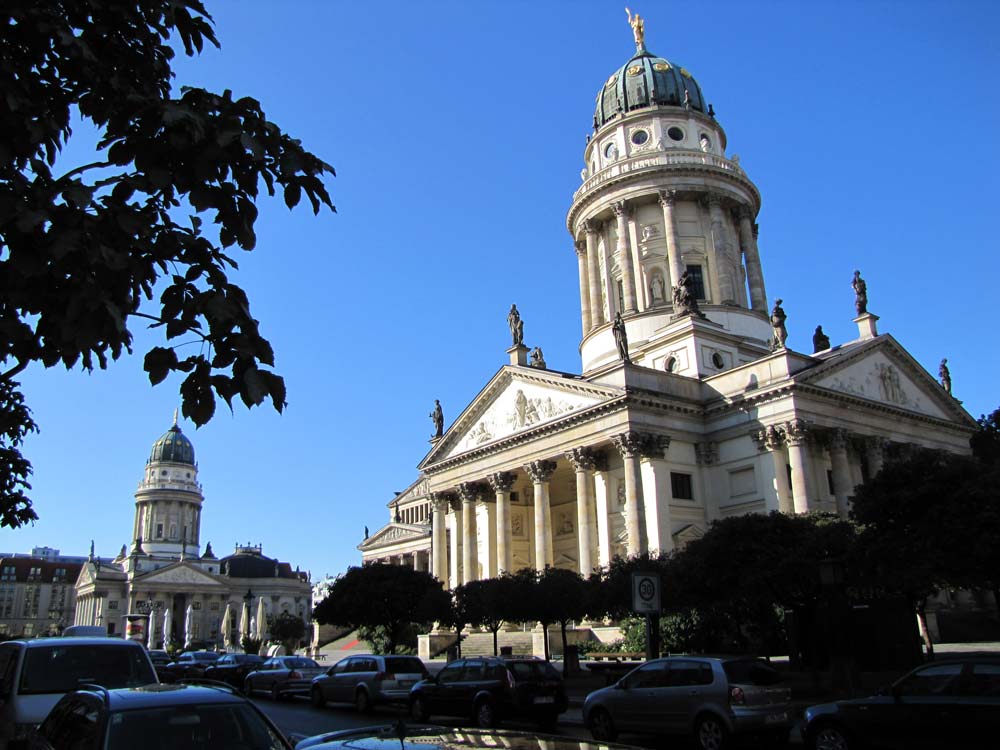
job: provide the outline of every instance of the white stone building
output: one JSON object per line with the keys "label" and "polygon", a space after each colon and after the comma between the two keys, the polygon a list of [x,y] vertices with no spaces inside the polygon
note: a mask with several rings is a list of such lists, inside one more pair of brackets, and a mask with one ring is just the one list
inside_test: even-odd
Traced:
{"label": "white stone building", "polygon": [[[224,637],[220,628],[228,604],[231,610],[234,642],[238,642],[238,630],[244,609],[255,618],[262,599],[267,619],[286,611],[300,617],[308,624],[311,618],[311,586],[308,574],[291,568],[290,564],[263,556],[261,545],[237,545],[232,554],[219,560],[213,553],[209,542],[201,553],[200,529],[203,494],[198,479],[193,446],[176,423],[154,443],[135,497],[136,501],[132,540],[109,565],[92,556],[82,567],[76,583],[75,625],[105,625],[110,633],[123,633],[126,615],[154,612],[154,643],[164,643],[165,613],[169,610],[171,625],[167,640],[183,644],[185,639],[220,645]],[[192,615],[191,634],[184,633],[189,604]]]}
{"label": "white stone building", "polygon": [[[566,223],[577,255],[582,332],[580,373],[560,372],[529,364],[528,349],[514,336],[509,358],[420,461],[418,481],[390,502],[390,522],[359,545],[363,560],[389,560],[429,570],[449,586],[527,566],[555,565],[587,573],[618,555],[672,549],[702,534],[714,519],[752,512],[848,512],[854,487],[879,470],[887,453],[918,446],[967,454],[975,422],[956,400],[888,333],[879,333],[864,296],[844,300],[841,313],[855,317],[858,338],[833,345],[817,336],[814,352],[797,352],[784,347],[783,325],[772,325],[774,298],[767,295],[758,237],[759,190],[727,148],[727,136],[689,70],[647,51],[640,31],[634,55],[601,85],[580,186],[573,196]],[[628,337],[619,349],[613,324],[619,313]],[[697,312],[684,299],[685,288],[697,301]],[[845,287],[854,268],[845,257]]]}

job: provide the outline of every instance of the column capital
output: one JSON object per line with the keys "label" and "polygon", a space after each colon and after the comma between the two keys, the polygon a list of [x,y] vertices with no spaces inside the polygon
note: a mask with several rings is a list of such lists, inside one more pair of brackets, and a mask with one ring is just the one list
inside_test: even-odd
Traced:
{"label": "column capital", "polygon": [[639,456],[650,458],[663,458],[670,445],[671,438],[666,435],[632,431],[612,436],[611,440],[623,458],[635,457]]}
{"label": "column capital", "polygon": [[846,450],[850,437],[849,432],[843,428],[834,428],[828,432],[828,447],[832,450]]}
{"label": "column capital", "polygon": [[676,201],[677,191],[673,189],[668,190],[662,190],[658,191],[658,201],[661,206],[665,208],[674,206]]}
{"label": "column capital", "polygon": [[511,490],[515,482],[516,478],[515,474],[511,472],[498,472],[488,475],[487,480],[494,492],[507,492]]}
{"label": "column capital", "polygon": [[582,259],[586,258],[587,249],[586,242],[582,240],[576,240],[574,243],[574,248],[577,255]]}
{"label": "column capital", "polygon": [[711,209],[721,209],[723,198],[722,194],[715,192],[708,192],[704,197],[705,204]]}
{"label": "column capital", "polygon": [[743,221],[752,222],[754,215],[752,210],[748,205],[741,204],[737,209],[737,214],[740,220]]}
{"label": "column capital", "polygon": [[541,460],[528,463],[523,467],[529,475],[534,483],[539,483],[546,482],[550,479],[556,468],[556,462],[548,460]]}
{"label": "column capital", "polygon": [[710,441],[700,442],[695,445],[696,460],[698,464],[705,465],[711,465],[718,462],[718,447],[716,442]]}
{"label": "column capital", "polygon": [[433,511],[447,511],[450,499],[448,493],[432,492],[428,494],[429,501]]}
{"label": "column capital", "polygon": [[581,447],[572,449],[566,452],[565,456],[567,460],[571,462],[576,472],[591,471],[595,469],[595,458],[593,450],[587,447]]}
{"label": "column capital", "polygon": [[808,441],[812,435],[812,428],[805,420],[796,418],[783,424],[785,437],[789,445],[796,446],[802,445]]}
{"label": "column capital", "polygon": [[628,214],[627,206],[625,201],[617,201],[612,204],[612,210],[615,216],[619,218],[626,217]]}
{"label": "column capital", "polygon": [[463,482],[458,485],[458,493],[463,503],[476,502],[484,495],[484,487],[482,483],[478,482]]}
{"label": "column capital", "polygon": [[599,231],[598,223],[595,220],[589,219],[582,222],[582,227],[585,233],[589,235],[596,235]]}

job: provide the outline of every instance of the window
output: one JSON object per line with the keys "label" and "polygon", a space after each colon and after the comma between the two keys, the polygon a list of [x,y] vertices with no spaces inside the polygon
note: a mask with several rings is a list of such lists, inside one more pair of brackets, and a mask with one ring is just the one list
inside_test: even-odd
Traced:
{"label": "window", "polygon": [[666,359],[664,370],[668,372],[675,372],[677,365],[677,357],[671,356]]}
{"label": "window", "polygon": [[675,499],[693,500],[692,475],[684,473],[671,472],[671,477],[672,497]]}
{"label": "window", "polygon": [[119,607],[119,603],[117,600],[113,600],[108,602],[108,606],[109,610],[117,610]]}
{"label": "window", "polygon": [[57,582],[66,580],[67,574],[67,570],[64,568],[56,568],[53,573],[53,582]]}
{"label": "window", "polygon": [[962,664],[948,664],[927,667],[912,674],[899,683],[896,691],[899,695],[908,696],[950,695],[955,694],[962,668]]}
{"label": "window", "polygon": [[691,281],[691,289],[696,299],[701,300],[707,299],[705,291],[704,279],[702,266],[699,264],[690,264],[686,266],[686,270]]}
{"label": "window", "polygon": [[37,581],[41,580],[41,567],[31,567],[29,573],[27,580],[30,581]]}
{"label": "window", "polygon": [[672,687],[679,686],[691,686],[711,684],[713,680],[712,667],[707,663],[683,660],[671,662],[667,678],[667,684]]}
{"label": "window", "polygon": [[680,128],[676,126],[673,126],[668,129],[667,134],[670,139],[674,141],[679,141],[683,140],[684,136],[684,131]]}
{"label": "window", "polygon": [[438,684],[447,684],[457,682],[461,679],[461,675],[465,664],[465,660],[459,660],[448,665],[439,672],[438,679]]}
{"label": "window", "polygon": [[827,470],[827,482],[830,496],[835,494],[833,474],[832,470]]}
{"label": "window", "polygon": [[628,688],[641,688],[664,687],[666,684],[666,676],[668,667],[668,663],[664,662],[651,662],[641,667],[633,672],[626,678],[625,685]]}
{"label": "window", "polygon": [[0,580],[7,581],[12,581],[16,580],[16,568],[13,566],[4,566],[0,575]]}
{"label": "window", "polygon": [[160,523],[156,525],[156,531],[155,536],[158,540],[163,538],[163,525],[164,524]]}
{"label": "window", "polygon": [[643,129],[640,129],[633,132],[631,136],[631,140],[634,145],[640,146],[646,143],[649,139],[649,132]]}
{"label": "window", "polygon": [[200,601],[193,601],[192,606],[193,610],[201,610],[202,608],[202,602]]}
{"label": "window", "polygon": [[980,696],[989,696],[993,697],[1000,696],[1000,665],[988,663],[977,663],[972,666],[972,672],[968,687],[964,692],[969,695]]}

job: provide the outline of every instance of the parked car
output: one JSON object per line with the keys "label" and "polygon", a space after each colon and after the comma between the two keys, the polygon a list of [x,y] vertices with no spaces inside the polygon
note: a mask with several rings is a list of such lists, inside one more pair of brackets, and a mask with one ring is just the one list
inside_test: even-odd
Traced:
{"label": "parked car", "polygon": [[292,745],[260,710],[248,700],[226,688],[175,684],[154,684],[136,688],[108,690],[84,688],[68,694],[62,698],[32,737],[28,750],[62,750],[66,748],[100,748],[104,750],[127,750],[163,748],[194,750],[214,750],[218,748],[239,748],[243,750],[290,750]]}
{"label": "parked car", "polygon": [[245,683],[246,676],[257,669],[265,662],[265,658],[255,654],[223,654],[219,659],[206,667],[203,674],[204,678],[225,682],[238,690],[242,690]]}
{"label": "parked car", "polygon": [[853,750],[857,748],[971,748],[994,747],[1000,744],[1000,657],[993,655],[940,660],[914,669],[875,696],[812,706],[806,709],[804,736],[807,747],[817,750]]}
{"label": "parked car", "polygon": [[17,640],[0,643],[0,747],[12,748],[24,743],[32,731],[46,716],[63,695],[78,688],[82,682],[93,683],[109,688],[118,688],[149,684],[157,681],[156,673],[144,647],[135,641],[106,638],[55,637],[29,640]]}
{"label": "parked car", "polygon": [[417,683],[410,692],[410,712],[414,720],[423,722],[436,715],[472,717],[480,727],[492,727],[501,719],[517,718],[535,720],[545,727],[553,726],[569,705],[562,677],[548,662],[535,658],[513,658],[484,657],[461,659],[450,662],[436,675]]}
{"label": "parked car", "polygon": [[359,712],[366,712],[374,706],[389,703],[405,703],[409,700],[410,689],[418,682],[429,677],[429,672],[419,658],[411,656],[355,655],[342,659],[322,674],[313,679],[310,696],[314,706],[321,707],[328,702],[353,703]]}
{"label": "parked car", "polygon": [[180,654],[175,660],[164,666],[156,668],[162,682],[172,682],[182,678],[195,677],[202,677],[207,667],[219,659],[220,654],[210,651],[187,651]]}
{"label": "parked car", "polygon": [[148,651],[149,656],[154,668],[160,669],[159,668],[167,665],[172,661],[169,655],[165,650],[157,649],[153,649]]}
{"label": "parked car", "polygon": [[323,668],[311,658],[295,656],[276,656],[268,659],[255,670],[247,675],[244,685],[244,692],[248,695],[261,691],[269,693],[272,699],[276,701],[287,695],[309,695],[313,678],[324,672]]}
{"label": "parked car", "polygon": [[[496,750],[500,748],[536,748],[543,747],[547,750],[590,750],[595,746],[589,741],[563,736],[545,735],[500,729],[489,730],[462,728],[451,729],[438,726],[409,725],[401,721],[390,725],[342,730],[306,738],[297,743],[294,750],[385,750],[405,744],[406,748],[419,748],[423,750]],[[601,743],[601,750],[639,750],[627,745]]]}
{"label": "parked car", "polygon": [[622,732],[649,734],[676,734],[693,736],[698,746],[704,750],[717,750],[727,746],[732,735],[765,734],[776,744],[786,743],[793,721],[789,689],[781,685],[781,675],[763,660],[750,657],[683,656],[652,660],[630,672],[613,685],[590,693],[584,701],[583,717],[594,738],[601,741],[612,741]]}

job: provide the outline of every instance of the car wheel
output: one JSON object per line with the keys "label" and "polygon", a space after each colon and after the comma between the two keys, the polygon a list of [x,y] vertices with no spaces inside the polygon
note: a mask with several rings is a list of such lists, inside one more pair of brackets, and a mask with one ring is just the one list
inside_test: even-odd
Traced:
{"label": "car wheel", "polygon": [[811,733],[811,741],[806,744],[817,750],[851,750],[854,746],[846,732],[835,725],[829,724],[818,728],[815,732]]}
{"label": "car wheel", "polygon": [[591,712],[589,719],[589,727],[594,740],[612,742],[617,738],[617,731],[613,720],[610,714],[604,709],[599,708]]}
{"label": "car wheel", "polygon": [[702,750],[722,750],[728,746],[728,730],[719,718],[708,714],[698,720],[695,731],[695,739],[698,747]]}
{"label": "car wheel", "polygon": [[273,683],[271,687],[270,695],[272,700],[276,702],[281,701],[281,695],[279,689],[278,683]]}
{"label": "car wheel", "polygon": [[476,704],[474,714],[477,726],[481,728],[491,728],[495,726],[496,722],[496,711],[492,700],[488,698],[483,698]]}
{"label": "car wheel", "polygon": [[410,712],[411,717],[414,721],[421,722],[425,722],[431,717],[423,698],[417,696],[411,701]]}
{"label": "car wheel", "polygon": [[322,691],[320,687],[317,685],[312,687],[311,694],[311,702],[314,707],[318,708],[322,708],[326,702]]}
{"label": "car wheel", "polygon": [[368,693],[362,689],[356,692],[355,701],[354,701],[356,710],[360,713],[366,713],[371,710],[371,705]]}

